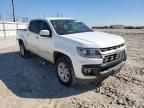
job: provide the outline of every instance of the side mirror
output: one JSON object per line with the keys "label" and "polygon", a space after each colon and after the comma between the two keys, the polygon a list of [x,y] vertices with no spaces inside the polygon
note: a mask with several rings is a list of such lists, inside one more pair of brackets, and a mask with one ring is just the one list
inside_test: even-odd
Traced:
{"label": "side mirror", "polygon": [[48,30],[41,30],[40,32],[40,36],[46,37],[50,37],[50,31]]}

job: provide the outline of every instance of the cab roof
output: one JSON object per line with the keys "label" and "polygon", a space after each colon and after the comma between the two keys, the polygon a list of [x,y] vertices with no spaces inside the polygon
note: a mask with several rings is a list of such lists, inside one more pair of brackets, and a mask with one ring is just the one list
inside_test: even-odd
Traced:
{"label": "cab roof", "polygon": [[61,17],[50,17],[46,18],[39,18],[33,19],[29,22],[36,20],[49,20],[47,21],[54,20],[75,20],[73,18],[69,18]]}
{"label": "cab roof", "polygon": [[73,18],[69,18],[61,17],[49,17],[45,19],[50,20],[73,20]]}

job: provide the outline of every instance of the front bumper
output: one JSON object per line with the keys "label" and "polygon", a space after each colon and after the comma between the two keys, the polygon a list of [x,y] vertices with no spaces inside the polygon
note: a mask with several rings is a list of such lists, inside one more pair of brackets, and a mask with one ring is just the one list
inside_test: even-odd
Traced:
{"label": "front bumper", "polygon": [[[125,63],[125,62],[127,58],[127,57],[126,53],[118,59],[115,60],[107,63],[102,63],[103,60],[90,59],[88,60],[85,59],[77,60],[76,61],[74,64],[76,64],[72,67],[74,67],[75,74],[78,79],[94,79],[98,76],[100,75],[111,74],[118,72]],[[83,71],[86,69],[87,69],[87,72]],[[98,62],[100,63],[95,63]]]}
{"label": "front bumper", "polygon": [[125,62],[127,58],[126,54],[123,55],[123,56],[118,59],[115,60],[107,63],[98,64],[92,65],[83,65],[82,68],[82,73],[86,76],[99,75],[103,73],[108,73],[110,71],[116,71],[120,69],[124,64],[124,62]]}
{"label": "front bumper", "polygon": [[123,66],[125,63],[125,61],[122,62],[116,66],[108,69],[99,73],[99,75],[109,75],[114,74],[120,71]]}

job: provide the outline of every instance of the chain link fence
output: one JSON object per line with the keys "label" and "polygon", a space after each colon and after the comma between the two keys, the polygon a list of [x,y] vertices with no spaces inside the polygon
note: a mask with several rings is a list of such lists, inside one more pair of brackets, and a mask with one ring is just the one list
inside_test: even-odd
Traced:
{"label": "chain link fence", "polygon": [[0,21],[0,38],[4,38],[5,40],[5,38],[16,37],[16,31],[19,29],[26,29],[27,25],[26,23],[14,22],[8,22]]}

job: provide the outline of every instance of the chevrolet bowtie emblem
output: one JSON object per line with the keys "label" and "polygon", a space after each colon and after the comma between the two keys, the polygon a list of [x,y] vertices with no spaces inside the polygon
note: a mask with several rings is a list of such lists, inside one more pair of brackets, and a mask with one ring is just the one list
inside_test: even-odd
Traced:
{"label": "chevrolet bowtie emblem", "polygon": [[116,51],[116,54],[118,54],[122,51],[120,49],[116,49],[115,53]]}

